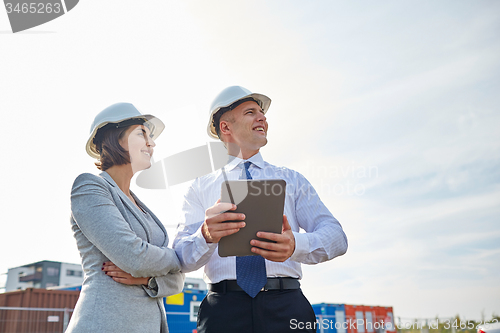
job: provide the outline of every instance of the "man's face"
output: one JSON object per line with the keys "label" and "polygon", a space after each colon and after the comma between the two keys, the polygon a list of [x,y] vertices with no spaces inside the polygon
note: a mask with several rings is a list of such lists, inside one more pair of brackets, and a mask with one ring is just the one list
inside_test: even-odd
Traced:
{"label": "man's face", "polygon": [[253,151],[258,150],[262,147],[267,144],[267,136],[268,124],[264,113],[258,104],[252,101],[248,101],[241,104],[234,109],[224,114],[221,120],[221,127],[223,126],[227,126],[229,132],[229,136],[228,140],[238,145],[241,150]]}

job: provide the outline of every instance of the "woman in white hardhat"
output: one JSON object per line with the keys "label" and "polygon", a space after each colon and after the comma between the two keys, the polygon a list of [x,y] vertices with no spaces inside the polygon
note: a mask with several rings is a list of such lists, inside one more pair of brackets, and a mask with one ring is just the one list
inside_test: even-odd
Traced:
{"label": "woman in white hardhat", "polygon": [[66,333],[85,332],[168,332],[162,298],[182,292],[184,276],[180,271],[180,264],[176,254],[168,245],[168,235],[163,225],[156,217],[129,189],[131,179],[134,174],[151,166],[151,158],[155,145],[154,141],[164,129],[164,124],[154,116],[141,114],[131,103],[117,103],[105,109],[95,117],[86,147],[87,154],[99,160],[94,164],[102,171],[98,176],[88,173],[79,175],[73,185],[71,196],[71,224],[80,254],[85,275],[80,295]]}

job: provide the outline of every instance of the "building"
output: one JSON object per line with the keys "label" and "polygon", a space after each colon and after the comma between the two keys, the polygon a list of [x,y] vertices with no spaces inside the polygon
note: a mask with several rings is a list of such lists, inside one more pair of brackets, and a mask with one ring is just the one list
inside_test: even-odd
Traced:
{"label": "building", "polygon": [[65,263],[45,260],[22,266],[8,269],[7,278],[5,289],[6,292],[18,290],[24,290],[28,288],[40,288],[44,289],[57,286],[64,286],[81,285],[83,281],[83,271],[80,264]]}

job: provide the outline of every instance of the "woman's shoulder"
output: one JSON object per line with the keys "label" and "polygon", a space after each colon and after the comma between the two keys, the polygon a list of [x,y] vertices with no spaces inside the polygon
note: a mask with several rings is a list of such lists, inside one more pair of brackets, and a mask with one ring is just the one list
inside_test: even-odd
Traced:
{"label": "woman's shoulder", "polygon": [[79,175],[78,175],[75,180],[72,187],[74,189],[77,187],[79,187],[87,185],[91,185],[100,187],[104,187],[108,188],[109,186],[108,182],[104,179],[101,176],[90,173],[83,173]]}
{"label": "woman's shoulder", "polygon": [[89,173],[81,173],[75,180],[72,187],[71,192],[71,197],[72,201],[76,198],[81,198],[86,197],[89,195],[93,196],[98,195],[109,198],[113,196],[112,192],[113,192],[112,186],[101,176]]}
{"label": "woman's shoulder", "polygon": [[91,182],[104,183],[105,181],[103,178],[97,175],[90,173],[83,173],[79,175],[78,175],[75,180],[75,183],[80,182]]}

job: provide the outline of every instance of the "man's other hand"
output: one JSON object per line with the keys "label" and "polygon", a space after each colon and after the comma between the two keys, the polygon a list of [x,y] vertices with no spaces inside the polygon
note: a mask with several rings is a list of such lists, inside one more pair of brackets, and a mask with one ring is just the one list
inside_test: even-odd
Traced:
{"label": "man's other hand", "polygon": [[257,237],[271,240],[275,242],[275,243],[253,239],[250,243],[252,246],[251,251],[262,256],[263,257],[268,260],[278,262],[284,262],[295,252],[295,239],[292,231],[286,216],[283,214],[283,225],[281,234],[266,232],[258,232]]}

